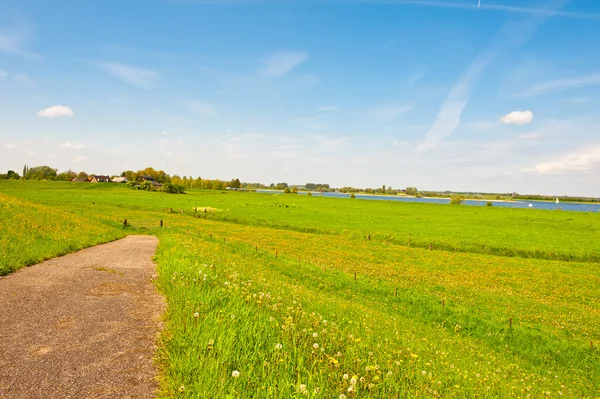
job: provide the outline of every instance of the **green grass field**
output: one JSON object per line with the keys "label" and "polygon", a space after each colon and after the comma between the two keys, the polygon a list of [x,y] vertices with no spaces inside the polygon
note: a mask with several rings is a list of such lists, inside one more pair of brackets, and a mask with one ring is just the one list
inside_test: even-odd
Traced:
{"label": "green grass field", "polygon": [[[157,360],[161,370],[161,397],[239,398],[376,398],[571,397],[596,398],[600,396],[600,272],[598,233],[600,214],[404,203],[235,192],[192,191],[184,195],[134,191],[118,185],[15,181],[0,183],[0,269],[5,273],[39,260],[130,234],[156,234],[160,242],[156,258],[159,271],[158,287],[167,299],[168,307]],[[211,211],[194,213],[194,207],[212,207]],[[27,256],[12,254],[27,245]],[[123,229],[121,220],[128,219],[130,227]]]}

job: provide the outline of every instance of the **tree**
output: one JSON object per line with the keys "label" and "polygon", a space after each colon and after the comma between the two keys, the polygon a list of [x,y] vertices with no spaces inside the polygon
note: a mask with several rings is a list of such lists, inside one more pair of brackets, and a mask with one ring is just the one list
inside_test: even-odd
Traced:
{"label": "tree", "polygon": [[416,196],[418,193],[418,191],[416,187],[407,187],[406,190],[406,194],[409,195]]}
{"label": "tree", "polygon": [[278,184],[274,187],[278,190],[282,190],[286,188],[288,188],[288,184],[286,183],[276,183]]}
{"label": "tree", "polygon": [[451,198],[450,203],[450,204],[459,205],[463,204],[465,198],[459,195],[455,195]]}
{"label": "tree", "polygon": [[29,180],[55,180],[57,173],[57,169],[50,168],[49,166],[39,166],[31,168],[27,168],[27,172],[25,178]]}
{"label": "tree", "polygon": [[291,193],[296,194],[298,193],[298,189],[295,185],[291,190]]}
{"label": "tree", "polygon": [[289,187],[285,187],[283,192],[285,193],[283,194],[291,194],[291,189],[290,191]]}
{"label": "tree", "polygon": [[19,174],[11,170],[8,170],[7,175],[6,173],[7,179],[12,179],[16,180],[20,178]]}
{"label": "tree", "polygon": [[86,172],[82,171],[77,174],[76,178],[82,179],[86,179],[88,178],[88,174]]}
{"label": "tree", "polygon": [[235,179],[230,181],[229,186],[233,188],[238,188],[238,190],[241,186],[241,184],[238,178]]}
{"label": "tree", "polygon": [[356,198],[354,193],[351,193],[350,197],[351,199],[355,199]]}
{"label": "tree", "polygon": [[56,180],[61,181],[71,181],[76,178],[77,174],[69,169],[68,171],[60,173],[61,174],[57,175]]}

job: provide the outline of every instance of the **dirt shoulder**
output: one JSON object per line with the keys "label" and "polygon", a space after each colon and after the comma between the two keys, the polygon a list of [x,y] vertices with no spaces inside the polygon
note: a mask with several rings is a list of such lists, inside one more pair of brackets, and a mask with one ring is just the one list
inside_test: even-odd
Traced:
{"label": "dirt shoulder", "polygon": [[158,241],[154,236],[130,236],[121,240],[87,249],[26,268],[0,279],[0,398],[153,398],[158,387],[153,361],[156,339],[161,327],[160,317],[165,303],[152,282],[157,268],[152,260]]}

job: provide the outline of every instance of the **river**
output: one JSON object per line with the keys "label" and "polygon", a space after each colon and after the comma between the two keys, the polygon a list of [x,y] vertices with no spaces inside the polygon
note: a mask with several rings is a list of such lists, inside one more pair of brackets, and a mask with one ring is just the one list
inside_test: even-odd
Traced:
{"label": "river", "polygon": [[[494,206],[510,208],[528,208],[546,210],[563,210],[585,212],[600,212],[600,204],[577,203],[571,202],[561,202],[557,205],[555,202],[518,200],[514,201],[498,201],[490,200]],[[449,204],[451,200],[442,198],[427,198],[405,197],[386,195],[370,195],[354,194],[357,199],[388,201],[413,202],[426,203]],[[339,193],[317,193],[313,192],[312,196],[318,196],[338,198],[349,198],[351,194]],[[471,206],[486,206],[486,200],[465,200],[463,204]],[[257,190],[255,192],[277,194],[281,194],[283,191],[273,190]],[[306,194],[306,192],[299,192],[299,194]]]}

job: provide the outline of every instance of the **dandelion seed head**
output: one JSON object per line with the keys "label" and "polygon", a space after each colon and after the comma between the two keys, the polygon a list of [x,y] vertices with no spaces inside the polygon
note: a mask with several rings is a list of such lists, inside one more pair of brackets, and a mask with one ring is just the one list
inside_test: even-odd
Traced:
{"label": "dandelion seed head", "polygon": [[232,373],[232,377],[234,378],[238,378],[240,376],[240,372],[236,370],[235,369]]}
{"label": "dandelion seed head", "polygon": [[318,343],[314,343],[313,346],[314,349],[318,349],[319,348],[319,344]]}

